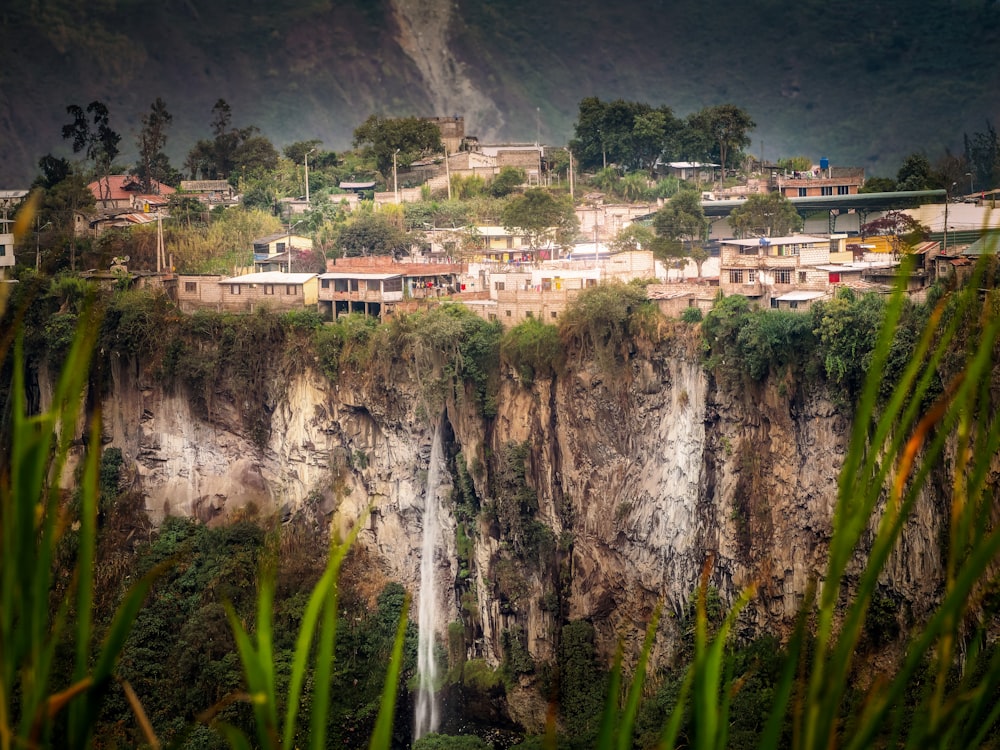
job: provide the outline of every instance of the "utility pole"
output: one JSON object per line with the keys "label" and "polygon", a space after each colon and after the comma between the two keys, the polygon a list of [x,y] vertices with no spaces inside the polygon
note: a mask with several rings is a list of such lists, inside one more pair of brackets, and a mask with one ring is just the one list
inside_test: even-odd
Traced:
{"label": "utility pole", "polygon": [[397,156],[401,149],[397,148],[393,154],[393,178],[395,199],[395,203],[399,205],[399,196],[397,174]]}
{"label": "utility pole", "polygon": [[308,150],[304,155],[304,165],[305,187],[305,196],[307,207],[308,209],[310,206],[310,189],[309,184],[308,161],[308,155],[316,150],[315,148]]}

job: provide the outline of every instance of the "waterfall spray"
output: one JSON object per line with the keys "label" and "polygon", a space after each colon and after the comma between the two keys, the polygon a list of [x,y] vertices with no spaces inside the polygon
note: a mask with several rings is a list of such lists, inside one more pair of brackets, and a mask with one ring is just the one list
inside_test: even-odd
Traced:
{"label": "waterfall spray", "polygon": [[418,628],[418,667],[419,687],[416,706],[414,741],[437,730],[439,725],[439,711],[435,691],[437,676],[437,664],[434,657],[435,629],[437,618],[437,588],[434,567],[434,559],[441,531],[438,510],[438,495],[443,457],[443,419],[434,430],[427,481],[423,519],[423,539],[421,553]]}

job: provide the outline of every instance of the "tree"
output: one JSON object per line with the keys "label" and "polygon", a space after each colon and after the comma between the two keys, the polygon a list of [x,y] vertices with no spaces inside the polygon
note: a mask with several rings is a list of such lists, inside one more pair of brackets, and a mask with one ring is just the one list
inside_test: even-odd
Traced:
{"label": "tree", "polygon": [[620,230],[610,244],[612,252],[636,251],[653,246],[655,238],[654,231],[648,226],[632,223]]}
{"label": "tree", "polygon": [[72,141],[72,148],[74,153],[84,152],[86,159],[91,162],[95,178],[100,184],[100,199],[106,204],[110,196],[110,183],[109,178],[114,160],[119,152],[118,145],[122,137],[111,128],[109,122],[110,118],[108,108],[101,102],[95,100],[86,106],[86,111],[74,104],[67,107],[67,113],[73,117],[73,122],[63,126],[62,131],[63,138]]}
{"label": "tree", "polygon": [[731,104],[724,104],[705,108],[689,117],[689,127],[702,132],[705,138],[715,144],[718,150],[719,160],[724,178],[733,150],[737,151],[750,145],[751,141],[748,133],[757,126],[745,111]]}
{"label": "tree", "polygon": [[[306,154],[316,152],[318,156],[320,146],[323,142],[317,138],[304,141],[298,141],[291,144],[283,149],[284,156],[296,164],[302,164]],[[316,161],[314,156],[313,162]]]}
{"label": "tree", "polygon": [[985,131],[973,133],[971,137],[967,133],[964,137],[965,157],[975,179],[975,183],[985,189],[996,187],[1000,179],[1000,139],[994,126],[987,119]]}
{"label": "tree", "polygon": [[657,236],[661,241],[661,252],[668,257],[688,257],[694,243],[703,239],[708,229],[708,223],[698,195],[695,191],[688,189],[679,192],[655,214],[653,223]]}
{"label": "tree", "polygon": [[506,196],[513,192],[526,181],[526,175],[523,169],[508,166],[502,168],[500,172],[489,184],[489,193],[494,197],[501,198]]}
{"label": "tree", "polygon": [[800,229],[803,222],[790,201],[779,193],[769,193],[765,194],[753,194],[741,205],[733,209],[729,218],[729,223],[737,237],[765,236],[784,236]]}
{"label": "tree", "polygon": [[909,215],[898,211],[890,211],[879,218],[865,224],[860,227],[861,236],[888,236],[893,249],[893,253],[897,255],[906,252],[921,241],[925,240],[929,233],[929,229]]}
{"label": "tree", "polygon": [[551,239],[561,245],[569,244],[578,232],[578,222],[571,199],[567,196],[557,197],[543,188],[532,188],[511,199],[502,210],[501,221],[507,231],[522,233],[528,239],[530,247],[536,248],[546,240]]}
{"label": "tree", "polygon": [[894,192],[896,189],[896,183],[894,179],[883,177],[871,177],[866,179],[858,193]]}
{"label": "tree", "polygon": [[659,157],[666,151],[672,152],[676,148],[677,137],[683,125],[668,106],[654,108],[646,103],[621,100],[605,103],[596,97],[588,97],[580,101],[578,119],[575,128],[576,137],[570,142],[570,147],[583,169],[605,168],[610,162],[628,170],[652,169]]}
{"label": "tree", "polygon": [[393,165],[393,157],[395,153],[397,166],[407,167],[418,159],[442,152],[444,148],[439,127],[432,122],[415,117],[399,118],[387,118],[373,114],[354,131],[354,147],[362,149],[367,156],[375,158],[378,170],[388,182]]}
{"label": "tree", "polygon": [[390,223],[382,214],[362,213],[341,229],[337,243],[340,253],[345,256],[380,256],[389,255],[400,257],[407,255],[411,244],[409,236],[399,228]]}
{"label": "tree", "polygon": [[188,154],[184,165],[193,180],[199,176],[203,179],[231,179],[235,175],[250,177],[260,177],[276,168],[279,156],[271,141],[259,134],[259,129],[255,126],[240,128],[230,128],[232,114],[230,105],[222,98],[213,105],[211,125],[213,140],[199,140]]}
{"label": "tree", "polygon": [[897,174],[897,191],[919,191],[931,189],[935,187],[930,164],[926,156],[917,152],[905,158]]}
{"label": "tree", "polygon": [[139,155],[136,165],[135,172],[145,193],[159,192],[158,187],[159,183],[178,185],[179,173],[169,164],[169,160],[163,150],[167,141],[167,129],[172,121],[172,115],[167,111],[165,102],[158,96],[150,108],[150,112],[141,118],[141,127],[136,143]]}

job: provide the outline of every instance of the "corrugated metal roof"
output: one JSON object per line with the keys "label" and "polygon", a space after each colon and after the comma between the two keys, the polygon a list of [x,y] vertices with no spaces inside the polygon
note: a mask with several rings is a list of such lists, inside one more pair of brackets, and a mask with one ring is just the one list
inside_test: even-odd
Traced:
{"label": "corrugated metal roof", "polygon": [[220,283],[233,284],[302,284],[318,275],[314,273],[289,273],[276,271],[252,273],[223,279]]}
{"label": "corrugated metal roof", "polygon": [[780,301],[804,301],[813,300],[824,296],[827,293],[818,291],[793,291],[777,297],[773,299]]}
{"label": "corrugated metal roof", "polygon": [[381,273],[351,272],[327,272],[319,276],[320,279],[327,280],[361,279],[366,280],[385,280],[397,278],[401,278],[403,274]]}

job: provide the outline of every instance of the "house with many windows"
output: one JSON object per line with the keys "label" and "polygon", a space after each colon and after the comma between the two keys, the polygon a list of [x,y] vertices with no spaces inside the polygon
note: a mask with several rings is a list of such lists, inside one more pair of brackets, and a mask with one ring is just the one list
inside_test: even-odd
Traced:
{"label": "house with many windows", "polygon": [[825,296],[831,284],[832,272],[823,267],[839,263],[847,264],[853,262],[853,253],[847,250],[845,235],[822,237],[802,235],[783,237],[723,240],[720,251],[720,288],[725,295],[738,294],[756,301],[766,307],[806,308],[815,300]]}

